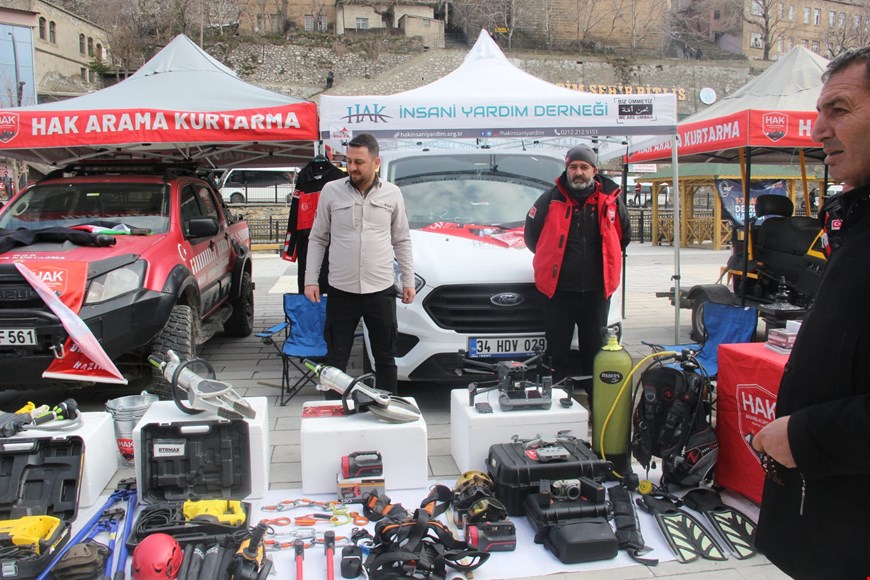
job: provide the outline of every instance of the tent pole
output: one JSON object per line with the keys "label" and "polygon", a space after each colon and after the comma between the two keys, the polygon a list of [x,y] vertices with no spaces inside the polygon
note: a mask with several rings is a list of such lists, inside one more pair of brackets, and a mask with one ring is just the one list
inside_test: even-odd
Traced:
{"label": "tent pole", "polygon": [[[623,319],[627,318],[626,311],[626,300],[627,270],[626,265],[627,259],[627,252],[623,249],[622,256],[622,311],[621,315]],[[623,199],[624,200],[627,212],[627,191],[628,163],[624,161],[621,182],[621,187]],[[627,158],[627,150],[626,152],[626,160]]]}
{"label": "tent pole", "polygon": [[[674,293],[675,315],[674,343],[679,344],[681,298],[680,281],[680,247],[681,243],[680,220],[680,197],[678,170],[678,152],[677,135],[672,135],[671,143],[672,151],[672,164],[673,170],[671,195],[673,206],[673,222],[674,263],[675,272],[672,278],[674,281]],[[653,191],[653,200],[655,204],[657,197],[657,192]]]}
{"label": "tent pole", "polygon": [[751,164],[752,158],[751,147],[745,147],[745,154],[744,195],[744,212],[743,227],[744,231],[743,264],[741,292],[741,306],[746,307],[746,293],[748,269],[750,223],[751,180]]}
{"label": "tent pole", "polygon": [[799,154],[801,173],[803,193],[805,213],[806,216],[810,216],[812,208],[811,206],[808,185],[806,168],[805,155],[804,149],[800,149]]}

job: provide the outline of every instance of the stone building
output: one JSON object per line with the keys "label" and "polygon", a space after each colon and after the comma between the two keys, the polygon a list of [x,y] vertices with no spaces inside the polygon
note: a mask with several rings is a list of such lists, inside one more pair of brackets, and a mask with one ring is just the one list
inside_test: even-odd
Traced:
{"label": "stone building", "polygon": [[[8,32],[0,37],[0,58],[4,64],[17,60],[19,78],[28,73],[32,76],[32,82],[24,85],[21,105],[33,104],[75,96],[102,87],[98,71],[93,70],[92,62],[108,60],[108,44],[106,31],[97,25],[58,6],[42,0],[0,0],[0,27]],[[15,67],[4,66],[3,94],[9,94],[6,88],[9,83],[8,71]]]}

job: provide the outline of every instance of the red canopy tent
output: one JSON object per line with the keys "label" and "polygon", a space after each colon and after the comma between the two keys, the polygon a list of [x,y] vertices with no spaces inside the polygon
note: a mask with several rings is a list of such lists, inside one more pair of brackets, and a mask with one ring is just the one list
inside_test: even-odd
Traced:
{"label": "red canopy tent", "polygon": [[[681,121],[677,129],[677,156],[680,161],[706,163],[740,162],[744,188],[744,230],[748,230],[750,219],[750,199],[751,165],[753,159],[770,163],[787,163],[800,162],[803,172],[805,206],[809,212],[805,158],[821,163],[825,158],[819,144],[811,139],[812,126],[818,116],[815,107],[823,84],[821,77],[829,61],[798,45],[756,78],[715,104]],[[625,163],[639,163],[672,158],[673,148],[672,141],[656,137],[630,140]],[[678,314],[680,301],[679,276],[679,239],[675,243],[676,264],[674,302]],[[675,163],[673,191],[679,195],[678,167]],[[748,267],[748,248],[744,244],[744,278]],[[678,343],[679,317],[677,313],[676,318],[675,338]],[[676,225],[681,216],[675,214],[674,219]]]}
{"label": "red canopy tent", "polygon": [[[752,154],[757,160],[770,163],[794,160],[801,150],[812,158],[823,160],[819,145],[810,138],[813,123],[817,116],[815,106],[822,86],[821,77],[828,61],[799,45],[756,78],[711,106],[685,119],[678,124],[678,156],[681,161],[721,163],[738,160],[741,149],[752,148]],[[672,157],[670,140],[647,138],[630,142],[627,160],[632,164]]]}
{"label": "red canopy tent", "polygon": [[72,99],[27,107],[0,110],[0,154],[32,162],[60,166],[79,160],[100,157],[163,158],[196,162],[211,167],[302,165],[315,154],[313,142],[318,136],[317,104],[259,88],[239,79],[234,72],[209,55],[184,35],[179,35],[134,74],[116,85]]}

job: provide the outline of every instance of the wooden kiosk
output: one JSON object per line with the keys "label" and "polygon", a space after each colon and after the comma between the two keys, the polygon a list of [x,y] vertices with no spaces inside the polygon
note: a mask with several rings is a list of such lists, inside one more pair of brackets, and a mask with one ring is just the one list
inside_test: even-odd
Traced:
{"label": "wooden kiosk", "polygon": [[[681,247],[703,246],[710,242],[710,249],[719,250],[730,242],[732,227],[727,218],[723,218],[722,205],[717,194],[715,182],[722,179],[741,180],[740,164],[690,163],[679,165]],[[663,194],[672,186],[673,170],[669,167],[656,173],[639,177],[637,181],[652,183],[652,243],[658,245],[673,244],[674,228],[672,203],[670,195]],[[789,197],[795,203],[798,186],[802,179],[800,166],[754,164],[752,168],[752,180],[784,180]],[[820,193],[823,189],[823,177],[807,174],[808,183]],[[805,208],[797,213],[811,214]],[[665,200],[665,208],[661,207],[661,201]]]}

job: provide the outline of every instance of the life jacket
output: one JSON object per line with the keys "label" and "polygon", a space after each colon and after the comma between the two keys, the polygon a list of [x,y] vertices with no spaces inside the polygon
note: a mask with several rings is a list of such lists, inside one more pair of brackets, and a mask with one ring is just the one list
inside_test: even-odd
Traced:
{"label": "life jacket", "polygon": [[[552,196],[533,260],[536,288],[550,299],[555,293],[560,273],[573,212],[578,204],[563,188],[558,178],[556,186],[551,192]],[[609,192],[604,192],[600,181],[595,180],[595,190],[587,199],[586,204],[596,203],[599,219],[599,228],[602,244],[604,297],[609,298],[617,289],[621,279],[622,261],[622,248],[621,243],[622,229],[618,214],[617,199],[620,191],[618,188]]]}

